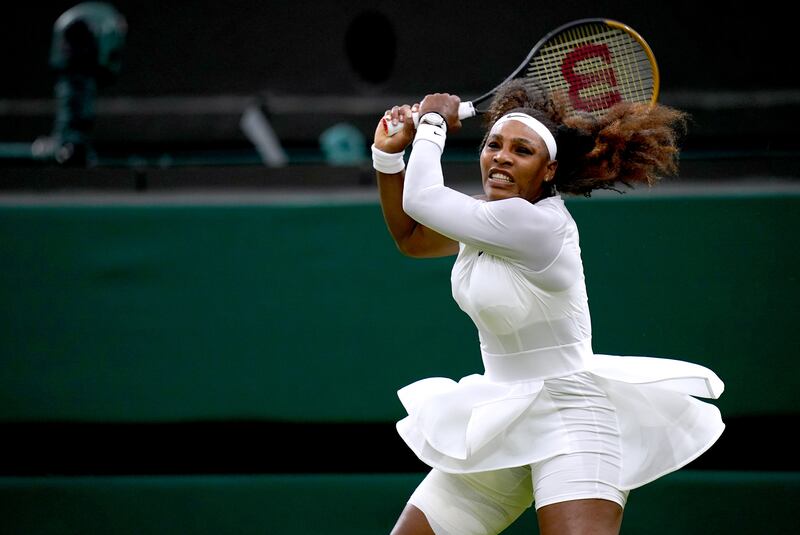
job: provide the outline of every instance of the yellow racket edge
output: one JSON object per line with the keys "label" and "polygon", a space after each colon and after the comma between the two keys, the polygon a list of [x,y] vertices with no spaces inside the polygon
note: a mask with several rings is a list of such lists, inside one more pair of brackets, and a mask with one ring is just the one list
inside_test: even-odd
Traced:
{"label": "yellow racket edge", "polygon": [[611,27],[625,32],[632,36],[641,46],[645,52],[651,64],[653,73],[653,94],[650,101],[654,104],[657,102],[660,90],[660,74],[654,53],[648,44],[640,34],[627,25],[618,21],[607,19],[603,19],[606,24]]}

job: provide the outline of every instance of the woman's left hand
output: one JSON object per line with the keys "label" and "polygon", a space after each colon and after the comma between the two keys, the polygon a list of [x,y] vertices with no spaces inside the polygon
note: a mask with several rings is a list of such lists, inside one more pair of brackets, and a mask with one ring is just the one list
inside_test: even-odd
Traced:
{"label": "woman's left hand", "polygon": [[[396,153],[403,152],[406,148],[413,140],[415,133],[415,127],[412,118],[412,113],[416,113],[419,104],[415,104],[411,106],[406,105],[396,106],[386,112],[379,122],[374,133],[374,144],[379,150],[389,153]],[[395,135],[391,136],[387,133],[384,121],[387,121],[394,125],[401,125],[402,127]]]}

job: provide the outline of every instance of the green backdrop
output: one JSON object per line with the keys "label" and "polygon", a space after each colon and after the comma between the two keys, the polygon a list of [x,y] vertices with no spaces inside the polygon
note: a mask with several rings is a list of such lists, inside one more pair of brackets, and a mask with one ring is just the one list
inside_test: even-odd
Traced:
{"label": "green backdrop", "polygon": [[[248,419],[307,421],[392,421],[403,414],[394,392],[407,383],[430,374],[456,378],[481,370],[476,332],[450,296],[449,273],[452,259],[416,260],[399,255],[389,237],[377,203],[304,205],[187,205],[160,203],[149,205],[5,205],[0,207],[0,416],[1,421],[158,421]],[[725,415],[797,412],[798,400],[792,378],[798,371],[795,331],[799,254],[796,233],[800,219],[800,194],[752,196],[635,197],[627,196],[567,200],[580,229],[594,331],[594,349],[599,353],[663,356],[690,360],[712,367],[726,383],[726,394],[717,402]]]}
{"label": "green backdrop", "polygon": [[[375,203],[206,205],[169,203],[84,205],[42,202],[34,205],[0,205],[0,422],[159,422],[255,420],[310,422],[389,422],[403,416],[395,391],[415,379],[436,374],[454,378],[481,371],[475,330],[450,297],[449,272],[452,259],[416,260],[401,257],[392,244]],[[725,417],[798,414],[796,333],[799,195],[723,196],[605,197],[567,201],[581,232],[597,352],[685,358],[712,367],[728,388],[718,403]],[[0,533],[54,535],[69,533],[218,535],[223,534],[387,533],[422,474],[355,474],[147,475],[0,477]],[[681,533],[689,535],[793,533],[799,530],[793,508],[800,498],[800,475],[796,472],[680,470],[631,493],[622,533]],[[509,535],[538,532],[532,508],[508,530]]]}

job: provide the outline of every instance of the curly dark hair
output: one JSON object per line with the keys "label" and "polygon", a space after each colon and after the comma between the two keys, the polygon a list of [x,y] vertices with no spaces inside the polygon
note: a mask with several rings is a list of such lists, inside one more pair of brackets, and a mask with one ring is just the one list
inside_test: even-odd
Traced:
{"label": "curly dark hair", "polygon": [[496,94],[488,112],[483,116],[488,130],[481,144],[482,149],[492,125],[502,116],[513,111],[525,112],[541,122],[553,133],[558,145],[558,166],[551,185],[556,191],[589,196],[593,190],[608,189],[619,191],[615,186],[618,182],[632,188],[634,183],[643,183],[652,186],[662,177],[676,174],[678,169],[679,140],[685,132],[688,114],[660,104],[637,103],[620,103],[615,105],[600,119],[588,113],[573,111],[542,88],[518,79],[506,83]]}

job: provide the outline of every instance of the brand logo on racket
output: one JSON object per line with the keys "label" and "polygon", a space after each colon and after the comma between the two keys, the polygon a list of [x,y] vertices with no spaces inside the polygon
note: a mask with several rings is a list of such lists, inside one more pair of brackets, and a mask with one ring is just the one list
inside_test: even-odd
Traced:
{"label": "brand logo on racket", "polygon": [[[623,100],[617,89],[617,81],[614,70],[611,66],[611,52],[606,44],[585,44],[575,48],[566,55],[561,65],[562,74],[570,86],[568,94],[573,107],[579,110],[591,112],[607,109]],[[577,72],[578,64],[597,58],[609,66],[589,73]],[[594,94],[590,92],[597,90],[600,85],[612,88],[602,93]],[[581,91],[590,93],[588,97],[582,96]]]}
{"label": "brand logo on racket", "polygon": [[[479,113],[487,113],[488,108],[477,108],[480,103],[489,103],[496,93],[507,82],[521,77],[530,86],[543,89],[558,99],[563,98],[573,109],[587,112],[599,118],[616,104],[622,102],[655,103],[658,97],[660,84],[658,67],[651,49],[644,39],[630,27],[618,21],[598,18],[586,18],[566,23],[549,33],[536,44],[522,63],[494,89],[470,101],[461,101],[459,108],[459,119],[463,120]],[[403,126],[384,122],[384,128],[390,136],[401,130]],[[417,113],[412,113],[415,126],[418,119]]]}

